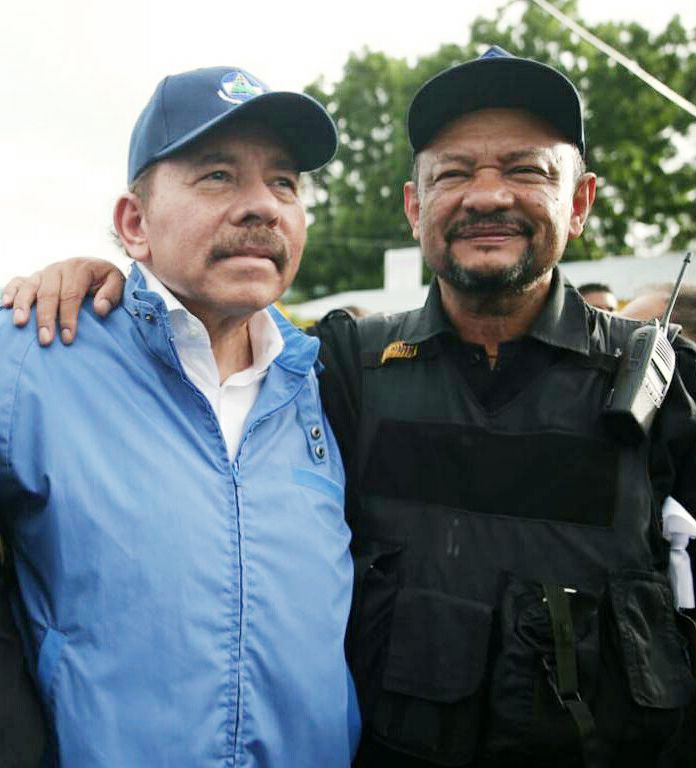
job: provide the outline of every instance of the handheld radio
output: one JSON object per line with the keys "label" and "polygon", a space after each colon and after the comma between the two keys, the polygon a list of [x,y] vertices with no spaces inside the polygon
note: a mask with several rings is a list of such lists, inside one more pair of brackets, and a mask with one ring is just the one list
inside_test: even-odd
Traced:
{"label": "handheld radio", "polygon": [[667,336],[669,320],[692,253],[687,252],[662,319],[636,329],[629,338],[626,348],[622,354],[613,388],[610,393],[604,415],[606,427],[612,435],[626,442],[636,443],[647,435],[671,383],[676,363],[675,353]]}

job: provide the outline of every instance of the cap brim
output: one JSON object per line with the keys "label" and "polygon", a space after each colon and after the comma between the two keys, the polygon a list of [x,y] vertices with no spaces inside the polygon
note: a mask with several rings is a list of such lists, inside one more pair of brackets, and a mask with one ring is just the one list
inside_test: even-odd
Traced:
{"label": "cap brim", "polygon": [[309,96],[291,92],[272,92],[262,94],[218,116],[169,145],[154,156],[149,165],[170,156],[219,126],[228,122],[232,123],[242,117],[256,119],[277,134],[296,160],[299,171],[316,170],[330,161],[337,151],[338,139],[335,124],[322,105]]}
{"label": "cap brim", "polygon": [[525,109],[545,120],[557,129],[562,136],[584,153],[584,139],[582,125],[580,98],[573,84],[561,73],[541,63],[514,57],[502,57],[474,60],[444,71],[427,82],[414,97],[408,113],[408,133],[414,153],[421,151],[446,124],[460,115],[482,109],[499,107]]}

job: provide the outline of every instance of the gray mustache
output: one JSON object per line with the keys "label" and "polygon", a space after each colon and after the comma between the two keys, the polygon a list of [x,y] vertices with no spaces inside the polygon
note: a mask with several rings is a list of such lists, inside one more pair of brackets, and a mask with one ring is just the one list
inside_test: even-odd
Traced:
{"label": "gray mustache", "polygon": [[208,265],[212,265],[219,261],[231,258],[249,248],[260,248],[269,251],[268,256],[280,272],[284,268],[288,260],[285,243],[277,234],[269,230],[256,230],[236,236],[231,236],[214,245],[211,250],[207,260]]}

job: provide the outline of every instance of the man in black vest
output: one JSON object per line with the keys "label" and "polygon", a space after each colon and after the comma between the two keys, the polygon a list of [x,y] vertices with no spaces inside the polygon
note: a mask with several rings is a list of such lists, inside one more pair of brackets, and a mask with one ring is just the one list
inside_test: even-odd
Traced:
{"label": "man in black vest", "polygon": [[324,403],[341,445],[349,479],[348,512],[353,531],[356,587],[348,648],[366,724],[360,766],[513,765],[657,766],[688,758],[679,727],[694,691],[666,577],[668,555],[660,531],[660,511],[667,496],[696,511],[695,350],[677,339],[678,371],[649,437],[626,444],[609,433],[603,414],[621,352],[636,325],[589,308],[556,269],[569,239],[580,237],[594,198],[596,178],[584,169],[584,138],[580,99],[573,85],[555,69],[493,49],[479,59],[444,71],[420,88],[411,105],[407,124],[415,158],[413,177],[405,186],[405,213],[435,278],[424,308],[392,317],[354,321],[338,313],[322,322]]}
{"label": "man in black vest", "polygon": [[[685,714],[695,692],[684,641],[677,627],[669,569],[669,546],[662,538],[660,513],[667,498],[687,510],[696,511],[696,348],[676,337],[677,371],[649,435],[630,442],[611,435],[604,414],[622,350],[637,323],[589,308],[556,269],[569,239],[580,237],[594,199],[596,178],[584,169],[584,136],[580,99],[573,85],[555,69],[493,49],[481,58],[444,71],[420,88],[411,106],[407,123],[414,154],[413,179],[405,184],[405,212],[435,277],[425,307],[397,316],[359,319],[338,311],[322,321],[324,403],[340,443],[348,475],[347,515],[353,528],[356,583],[347,647],[361,702],[365,735],[356,765],[372,768],[443,766],[643,766],[694,765],[683,734]],[[107,269],[80,261],[71,273],[52,270],[47,293],[73,293],[101,283]],[[74,329],[75,312],[63,311],[60,327]],[[35,289],[25,284],[17,298],[24,307]],[[43,310],[48,323],[55,314],[56,302],[49,298]],[[119,293],[109,288],[98,295],[116,302]]]}

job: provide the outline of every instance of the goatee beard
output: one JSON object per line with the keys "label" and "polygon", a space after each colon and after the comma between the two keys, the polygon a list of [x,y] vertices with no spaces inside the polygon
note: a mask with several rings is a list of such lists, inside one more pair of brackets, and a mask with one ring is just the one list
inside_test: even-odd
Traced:
{"label": "goatee beard", "polygon": [[[519,294],[537,281],[547,270],[546,265],[540,265],[531,242],[534,232],[534,227],[525,217],[505,211],[477,212],[473,211],[449,223],[444,233],[445,247],[436,262],[442,266],[435,270],[439,276],[460,292],[484,297],[489,299]],[[472,269],[457,263],[452,252],[452,247],[455,242],[465,239],[481,226],[499,227],[527,239],[528,245],[515,264],[490,270],[482,269]]]}
{"label": "goatee beard", "polygon": [[451,247],[447,246],[442,254],[441,267],[436,271],[439,276],[461,292],[468,294],[484,294],[490,297],[497,295],[513,295],[523,293],[528,287],[532,285],[548,270],[547,266],[538,265],[534,249],[530,246],[525,249],[516,263],[512,265],[489,270],[472,269],[457,263],[453,256]]}

